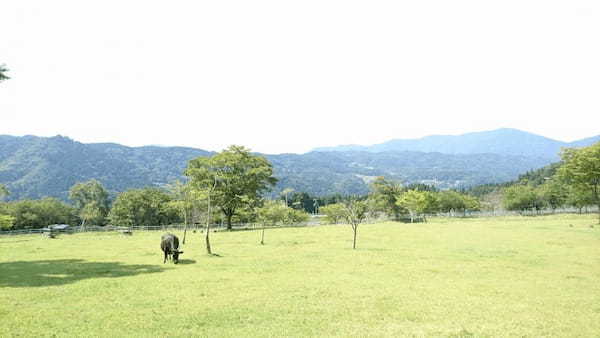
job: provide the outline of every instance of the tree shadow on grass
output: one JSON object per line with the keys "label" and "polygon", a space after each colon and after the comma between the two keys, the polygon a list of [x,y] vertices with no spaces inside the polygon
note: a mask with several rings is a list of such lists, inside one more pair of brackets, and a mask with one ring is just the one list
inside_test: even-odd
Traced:
{"label": "tree shadow on grass", "polygon": [[118,262],[92,262],[79,259],[60,259],[58,260],[22,261],[0,263],[0,287],[41,287],[61,285],[73,283],[85,279],[108,278],[114,278],[161,272],[167,269],[154,265],[129,265]]}

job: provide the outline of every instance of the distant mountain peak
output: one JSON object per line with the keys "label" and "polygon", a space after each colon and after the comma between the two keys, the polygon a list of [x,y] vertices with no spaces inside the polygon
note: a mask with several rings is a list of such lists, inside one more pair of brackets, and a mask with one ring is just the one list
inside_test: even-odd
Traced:
{"label": "distant mountain peak", "polygon": [[590,145],[600,140],[600,135],[569,143],[556,140],[532,133],[513,128],[500,128],[494,130],[473,132],[457,135],[434,135],[411,139],[394,139],[383,143],[366,146],[359,145],[316,148],[314,151],[346,151],[350,150],[372,152],[404,151],[437,152],[447,154],[479,154],[488,153],[504,155],[538,157],[557,160],[561,147],[578,147]]}

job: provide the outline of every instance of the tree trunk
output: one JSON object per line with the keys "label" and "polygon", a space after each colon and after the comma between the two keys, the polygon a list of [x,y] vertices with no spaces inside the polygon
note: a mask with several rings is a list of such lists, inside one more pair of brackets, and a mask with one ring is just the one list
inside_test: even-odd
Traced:
{"label": "tree trunk", "polygon": [[209,192],[208,197],[208,209],[207,218],[206,229],[205,240],[207,253],[208,255],[212,255],[209,236],[210,232],[210,226],[211,206],[211,195]]}
{"label": "tree trunk", "polygon": [[260,244],[263,245],[264,245],[264,237],[265,229],[265,225],[263,224],[261,237],[261,241]]}
{"label": "tree trunk", "polygon": [[83,232],[85,231],[85,224],[86,220],[85,217],[82,221],[80,228],[81,228],[80,231]]}
{"label": "tree trunk", "polygon": [[357,226],[354,226],[353,229],[354,234],[353,235],[353,249],[357,248],[356,247],[357,230]]}
{"label": "tree trunk", "polygon": [[183,237],[182,244],[185,244],[186,239],[187,227],[188,223],[187,225],[187,211],[184,211],[184,233]]}
{"label": "tree trunk", "polygon": [[228,214],[226,215],[227,219],[227,230],[230,231],[232,230],[232,224],[231,222],[233,214]]}

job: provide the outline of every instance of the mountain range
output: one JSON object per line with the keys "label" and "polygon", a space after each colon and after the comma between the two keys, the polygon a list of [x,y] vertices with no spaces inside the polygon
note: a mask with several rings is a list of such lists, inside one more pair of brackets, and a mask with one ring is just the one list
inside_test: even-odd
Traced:
{"label": "mountain range", "polygon": [[448,154],[471,154],[492,153],[496,154],[546,158],[558,160],[560,149],[564,147],[580,147],[590,145],[600,140],[600,135],[572,142],[564,142],[515,129],[506,128],[496,130],[470,133],[456,136],[446,135],[434,135],[416,139],[395,139],[379,144],[366,146],[360,145],[345,145],[333,147],[322,147],[314,149],[314,151],[355,151],[378,152],[401,151],[438,152]]}
{"label": "mountain range", "polygon": [[[564,143],[513,129],[503,129],[487,132],[466,134],[462,136],[432,136],[417,140],[394,140],[380,145],[325,148],[303,154],[264,155],[273,164],[275,175],[279,181],[272,194],[276,194],[286,187],[316,195],[340,194],[363,194],[368,192],[368,183],[379,175],[409,183],[433,184],[443,189],[468,187],[480,184],[510,181],[527,171],[542,167],[557,160],[560,146],[586,146],[600,140],[600,136],[571,143]],[[177,180],[183,180],[183,171],[190,159],[200,156],[210,156],[211,152],[195,148],[157,146],[129,147],[113,143],[100,143],[84,144],[63,136],[47,137],[26,136],[20,137],[0,135],[0,180],[11,192],[10,199],[37,198],[49,196],[67,200],[69,188],[76,183],[96,178],[113,194],[129,189],[150,186],[164,186]]]}

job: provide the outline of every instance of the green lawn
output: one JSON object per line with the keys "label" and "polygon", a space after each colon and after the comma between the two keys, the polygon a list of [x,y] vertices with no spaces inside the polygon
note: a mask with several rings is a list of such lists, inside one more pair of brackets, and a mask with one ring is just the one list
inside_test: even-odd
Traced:
{"label": "green lawn", "polygon": [[0,238],[0,336],[229,336],[446,336],[453,337],[484,336],[558,336],[600,337],[600,229],[596,216],[562,215],[558,216],[473,219],[434,219],[425,224],[386,223],[360,226],[357,249],[352,251],[352,231],[345,225],[266,230],[266,246],[259,245],[259,231],[212,233],[213,250],[221,257],[206,256],[200,233],[189,236],[180,265],[162,264],[159,232],[136,232],[131,238],[115,233],[91,233],[59,236],[56,240],[33,235]]}

